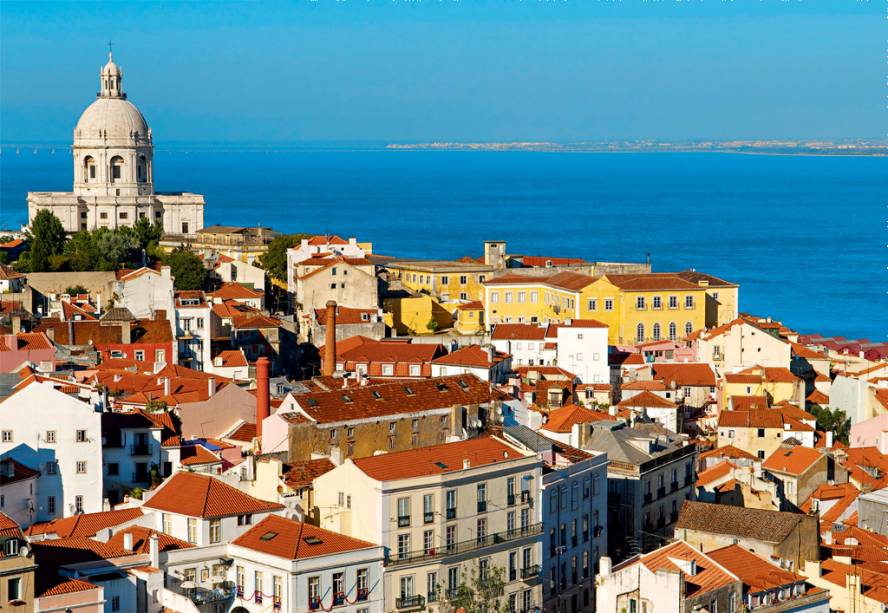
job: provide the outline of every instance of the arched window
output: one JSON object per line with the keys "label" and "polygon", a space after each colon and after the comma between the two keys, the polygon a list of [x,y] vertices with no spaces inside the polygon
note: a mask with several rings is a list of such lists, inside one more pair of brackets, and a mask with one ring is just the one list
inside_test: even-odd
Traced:
{"label": "arched window", "polygon": [[94,158],[91,156],[86,156],[84,159],[84,165],[83,172],[84,182],[89,182],[96,179],[96,167]]}
{"label": "arched window", "polygon": [[637,325],[637,329],[636,338],[637,342],[641,342],[644,341],[644,335],[645,329],[644,331],[644,326],[641,322]]}
{"label": "arched window", "polygon": [[668,327],[669,340],[676,340],[677,334],[677,327],[675,323],[671,322]]}
{"label": "arched window", "polygon": [[123,175],[124,159],[118,156],[116,156],[111,159],[110,166],[111,173],[110,171],[111,182],[118,182],[122,180]]}
{"label": "arched window", "polygon": [[687,322],[685,326],[685,336],[689,336],[692,334],[693,330],[693,326],[691,322]]}
{"label": "arched window", "polygon": [[654,325],[653,323],[652,336],[653,340],[657,341],[660,340],[661,331],[661,327],[659,323],[655,323]]}

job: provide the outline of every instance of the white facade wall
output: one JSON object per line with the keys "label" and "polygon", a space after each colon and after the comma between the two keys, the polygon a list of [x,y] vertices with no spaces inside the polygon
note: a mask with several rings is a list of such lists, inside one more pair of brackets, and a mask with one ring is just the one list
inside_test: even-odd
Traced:
{"label": "white facade wall", "polygon": [[[211,366],[212,349],[211,345],[212,331],[213,326],[211,320],[212,312],[208,303],[205,307],[179,307],[175,308],[176,344],[174,351],[175,362],[180,362],[196,370],[204,370],[207,366]],[[186,347],[194,347],[196,360],[188,362],[182,360],[181,355]],[[200,341],[199,352],[196,348],[196,340]]]}
{"label": "white facade wall", "polygon": [[137,318],[153,319],[156,310],[164,310],[171,321],[174,310],[174,289],[173,280],[168,266],[164,266],[159,273],[155,271],[147,271],[134,278],[117,282],[115,289],[118,298],[117,305],[128,309]]}
{"label": "white facade wall", "polygon": [[38,500],[37,477],[31,477],[0,486],[0,512],[4,513],[25,529],[33,523],[35,518]]}
{"label": "white facade wall", "polygon": [[[0,441],[0,457],[10,457],[31,468],[41,472],[37,485],[38,497],[34,521],[46,521],[75,514],[78,500],[83,513],[102,511],[103,498],[101,414],[89,404],[54,389],[50,383],[32,383],[0,403],[0,430],[11,432],[11,442]],[[83,442],[77,442],[78,431],[82,431]],[[81,461],[82,473],[77,471]],[[56,442],[48,442],[53,435]],[[53,503],[56,510],[50,510]]]}
{"label": "white facade wall", "polygon": [[558,366],[578,376],[582,383],[608,383],[610,375],[608,360],[608,328],[575,327],[566,325],[560,325],[557,330],[557,362]]}

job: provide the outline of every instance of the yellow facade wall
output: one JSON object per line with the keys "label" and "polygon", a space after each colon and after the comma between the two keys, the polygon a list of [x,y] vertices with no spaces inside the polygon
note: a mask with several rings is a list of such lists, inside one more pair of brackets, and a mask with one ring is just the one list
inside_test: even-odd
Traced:
{"label": "yellow facade wall", "polygon": [[489,326],[496,323],[517,323],[560,322],[577,317],[577,304],[579,293],[538,283],[526,283],[528,284],[504,285],[497,284],[486,286],[483,300],[485,307],[485,325]]}
{"label": "yellow facade wall", "polygon": [[399,267],[391,269],[394,278],[400,280],[403,286],[414,291],[426,293],[449,301],[458,300],[482,300],[484,293],[483,283],[491,274],[486,271],[458,271],[434,272],[420,268]]}
{"label": "yellow facade wall", "polygon": [[[451,313],[430,296],[413,297],[386,299],[385,304],[386,320],[391,316],[391,327],[396,330],[398,334],[406,334],[415,335],[432,334],[437,330],[453,327],[453,318]],[[429,328],[430,321],[435,321],[437,325],[433,328]]]}

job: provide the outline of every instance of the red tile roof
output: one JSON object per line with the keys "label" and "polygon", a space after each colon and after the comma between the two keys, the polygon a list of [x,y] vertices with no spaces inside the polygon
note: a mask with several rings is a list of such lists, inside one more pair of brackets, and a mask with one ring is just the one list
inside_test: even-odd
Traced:
{"label": "red tile roof", "polygon": [[324,392],[314,392],[298,395],[296,399],[301,409],[317,423],[329,423],[407,413],[414,413],[463,405],[485,404],[491,402],[493,394],[489,385],[474,375],[465,374],[444,377],[352,387]]}
{"label": "red tile roof", "polygon": [[663,381],[655,380],[650,381],[646,380],[636,380],[634,381],[630,381],[621,385],[621,390],[630,391],[640,390],[655,391],[664,391],[668,388]]}
{"label": "red tile roof", "polygon": [[587,275],[570,272],[561,272],[551,275],[546,275],[542,276],[508,273],[485,281],[485,285],[545,285],[573,292],[579,291],[594,282],[595,278]]}
{"label": "red tile roof", "polygon": [[719,417],[718,427],[743,427],[766,428],[776,428],[783,429],[783,422],[782,415],[779,410],[763,409],[764,410],[746,411],[722,411]]}
{"label": "red tile roof", "polygon": [[877,447],[857,447],[844,450],[847,459],[841,464],[849,471],[849,477],[860,487],[868,486],[874,489],[879,489],[888,486],[888,456],[882,454]]}
{"label": "red tile roof", "polygon": [[360,550],[377,548],[377,545],[327,530],[305,523],[271,514],[235,540],[232,544],[290,560],[302,559]]}
{"label": "red tile roof", "polygon": [[283,505],[258,499],[250,496],[214,477],[197,473],[179,472],[167,479],[155,493],[144,503],[144,507],[195,517],[212,518],[273,511],[282,509]]}
{"label": "red tile roof", "polygon": [[125,529],[115,532],[112,537],[108,540],[108,544],[119,549],[124,549],[124,534],[132,534],[132,553],[146,554],[150,552],[150,534],[156,534],[158,538],[158,550],[161,552],[195,547],[194,545],[165,533],[154,530],[141,526],[132,526]]}
{"label": "red tile roof", "polygon": [[698,487],[703,487],[719,479],[729,475],[735,467],[735,465],[725,459],[708,469],[698,473],[696,485]]}
{"label": "red tile roof", "polygon": [[73,593],[90,590],[97,590],[101,589],[99,586],[80,579],[69,578],[61,576],[56,573],[39,572],[37,585],[35,589],[35,596],[39,598],[43,598]]}
{"label": "red tile roof", "polygon": [[683,279],[674,273],[649,273],[645,274],[608,274],[604,277],[614,285],[624,290],[633,291],[678,290],[703,290],[704,288],[695,283]]}
{"label": "red tile roof", "polygon": [[806,402],[823,406],[828,405],[829,401],[829,397],[818,389],[814,389],[806,398]]}
{"label": "red tile roof", "polygon": [[817,461],[824,457],[818,450],[798,445],[792,446],[782,446],[777,448],[762,464],[763,468],[773,471],[797,476],[801,475],[815,465]]}
{"label": "red tile roof", "polygon": [[225,438],[245,442],[251,442],[257,437],[257,425],[254,423],[249,423],[245,422],[239,426]]}
{"label": "red tile roof", "polygon": [[487,350],[478,345],[470,345],[458,349],[448,354],[439,357],[432,360],[432,364],[447,365],[451,365],[481,368],[489,368],[511,356],[505,352],[495,351],[493,361],[490,361],[490,357]]}
{"label": "red tile roof", "polygon": [[474,311],[483,310],[485,305],[480,301],[471,301],[459,305],[456,310],[468,311],[472,310]]}
{"label": "red tile roof", "polygon": [[769,404],[766,396],[752,395],[735,395],[731,397],[731,406],[734,411],[748,411],[763,410],[768,408]]}
{"label": "red tile roof", "polygon": [[781,588],[791,584],[805,582],[805,577],[782,569],[768,562],[737,545],[732,545],[711,551],[707,555],[727,570],[737,576],[754,593],[762,591]]}
{"label": "red tile roof", "polygon": [[693,548],[685,542],[680,540],[640,557],[640,562],[651,571],[665,570],[673,572],[681,572],[681,567],[676,564],[674,560],[682,560],[686,562],[696,561],[697,571],[695,575],[685,574],[686,596],[690,597],[714,591],[738,580],[714,562],[705,554]]}
{"label": "red tile roof", "polygon": [[218,353],[213,359],[215,365],[221,367],[248,367],[248,362],[242,350],[238,349],[236,350],[225,350]]}
{"label": "red tile roof", "polygon": [[335,465],[327,458],[316,459],[292,463],[285,466],[286,469],[282,477],[290,488],[297,489],[311,485],[316,478],[335,468]]}
{"label": "red tile roof", "polygon": [[699,455],[700,460],[710,457],[721,457],[735,459],[749,459],[753,460],[757,458],[746,451],[732,445],[727,445],[704,452]]}
{"label": "red tile roof", "polygon": [[194,466],[221,463],[223,459],[200,444],[189,444],[181,446],[180,451],[181,456],[180,463],[184,466]]}
{"label": "red tile roof", "polygon": [[264,298],[263,292],[252,289],[238,283],[231,282],[225,283],[217,290],[208,294],[211,298],[239,300],[254,299]]}
{"label": "red tile roof", "polygon": [[381,481],[403,479],[447,473],[464,470],[464,463],[467,459],[471,468],[520,459],[526,456],[499,439],[487,435],[479,438],[362,458],[354,459],[354,463],[359,469],[372,478]]}
{"label": "red tile roof", "polygon": [[546,328],[533,324],[523,324],[499,323],[495,325],[491,335],[491,340],[522,340],[541,341],[545,340]]}
{"label": "red tile roof", "polygon": [[42,564],[55,565],[62,565],[82,563],[130,556],[134,554],[122,548],[90,538],[80,537],[50,539],[31,541],[30,545],[35,554],[35,558]]}
{"label": "red tile roof", "polygon": [[550,411],[548,415],[548,420],[541,428],[550,432],[563,433],[571,433],[573,425],[580,424],[589,423],[597,421],[607,420],[611,417],[605,412],[593,411],[575,404],[570,404]]}
{"label": "red tile roof", "polygon": [[[378,318],[378,309],[361,309],[342,306],[337,306],[336,311],[336,325],[351,325],[362,324],[372,322]],[[325,326],[327,318],[326,309],[315,309],[314,312],[316,321],[320,325]]]}
{"label": "red tile roof", "polygon": [[[337,343],[337,360],[359,363],[382,362],[390,363],[401,362],[429,362],[445,352],[443,345],[430,343],[414,343],[399,341],[379,341],[360,336],[353,342],[353,337]],[[324,345],[318,349],[323,356]]]}
{"label": "red tile roof", "polygon": [[144,515],[140,507],[75,515],[70,517],[56,519],[48,522],[33,524],[26,530],[29,536],[48,534],[55,534],[59,538],[70,538],[91,537],[95,536],[102,530],[116,526],[133,520]]}
{"label": "red tile roof", "polygon": [[704,363],[663,363],[653,362],[651,366],[654,378],[662,380],[668,387],[674,384],[678,387],[693,386],[713,387],[716,385],[715,373],[709,365]]}
{"label": "red tile roof", "polygon": [[676,409],[677,405],[657,395],[650,391],[643,391],[639,393],[621,401],[617,406],[622,407],[655,408],[659,408]]}

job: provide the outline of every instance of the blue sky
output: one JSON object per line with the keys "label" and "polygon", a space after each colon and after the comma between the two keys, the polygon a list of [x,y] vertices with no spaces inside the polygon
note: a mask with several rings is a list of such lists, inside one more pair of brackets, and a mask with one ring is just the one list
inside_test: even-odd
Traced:
{"label": "blue sky", "polygon": [[886,124],[884,1],[830,0],[662,0],[546,0],[457,1],[349,0],[339,1],[158,3],[4,2],[0,8],[0,139],[4,142],[68,142],[77,117],[97,92],[97,74],[112,38],[116,59],[125,71],[125,88],[151,124],[157,141],[270,142],[330,141],[533,140],[760,138],[881,138]]}

